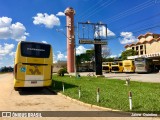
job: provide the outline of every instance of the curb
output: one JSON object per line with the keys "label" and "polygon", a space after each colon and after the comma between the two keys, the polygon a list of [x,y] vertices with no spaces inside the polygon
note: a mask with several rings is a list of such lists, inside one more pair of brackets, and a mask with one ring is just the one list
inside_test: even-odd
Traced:
{"label": "curb", "polygon": [[[103,111],[120,111],[120,110],[111,109],[111,108],[105,108],[105,107],[101,107],[96,105],[85,103],[76,99],[73,99],[73,98],[69,97],[59,92],[57,93],[57,95],[63,96],[62,97],[65,97],[67,99],[77,103],[84,106],[86,106],[92,108],[98,109]],[[121,112],[122,112],[122,111]]]}

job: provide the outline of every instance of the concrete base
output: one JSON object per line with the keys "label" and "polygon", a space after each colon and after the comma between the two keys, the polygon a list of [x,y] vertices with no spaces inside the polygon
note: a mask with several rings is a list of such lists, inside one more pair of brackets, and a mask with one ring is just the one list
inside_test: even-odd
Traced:
{"label": "concrete base", "polygon": [[106,77],[103,75],[96,75],[97,79],[99,77]]}

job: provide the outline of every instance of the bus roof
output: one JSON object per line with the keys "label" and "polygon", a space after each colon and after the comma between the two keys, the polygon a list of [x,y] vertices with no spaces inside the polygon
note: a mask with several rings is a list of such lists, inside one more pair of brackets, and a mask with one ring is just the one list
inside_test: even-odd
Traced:
{"label": "bus roof", "polygon": [[20,43],[33,43],[44,44],[49,45],[51,44],[39,42],[29,41],[21,41],[18,43],[22,44]]}

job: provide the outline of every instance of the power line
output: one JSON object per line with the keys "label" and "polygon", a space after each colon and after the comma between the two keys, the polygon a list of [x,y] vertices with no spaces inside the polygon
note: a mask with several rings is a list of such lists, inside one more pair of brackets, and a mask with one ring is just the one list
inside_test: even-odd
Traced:
{"label": "power line", "polygon": [[95,9],[88,14],[84,16],[82,16],[80,20],[83,20],[88,18],[92,16],[96,13],[100,11],[111,4],[117,0],[110,0],[112,1],[108,0],[108,1],[104,3],[100,6]]}
{"label": "power line", "polygon": [[107,23],[115,22],[116,21],[120,19],[130,15],[138,12],[153,5],[154,1],[153,3],[153,0],[149,0],[145,2],[132,8],[118,14],[108,19],[107,18]]}
{"label": "power line", "polygon": [[[153,5],[153,3],[152,5],[153,1],[149,0],[145,2],[132,8],[120,13],[119,14],[112,17],[113,18],[107,19],[111,22],[110,23],[120,19],[127,16],[135,13],[140,11]],[[91,11],[92,13],[93,14],[89,14],[86,18],[87,18],[93,15],[97,12],[99,11],[108,5],[109,4],[106,5],[97,11],[96,12],[96,8],[94,11]],[[103,4],[104,5],[105,4],[109,2],[108,1]],[[101,7],[103,5],[100,6],[98,7]]]}
{"label": "power line", "polygon": [[120,28],[116,30],[120,30],[121,28],[121,30],[129,27],[136,24],[136,25],[140,23],[142,23],[151,19],[158,17],[160,17],[160,16],[157,15],[160,15],[160,13],[159,13],[157,14],[156,14],[147,18],[143,19],[140,20],[130,24],[120,27],[118,27]]}
{"label": "power line", "polygon": [[[144,28],[140,30],[132,32],[132,33],[136,33],[140,32],[151,29],[160,28],[160,24],[156,24],[158,25],[147,27],[149,28]],[[121,38],[121,36],[119,36],[109,39],[108,40],[114,39]],[[65,52],[69,49],[64,49],[65,50],[59,52],[63,53]],[[76,44],[77,47],[79,44]]]}
{"label": "power line", "polygon": [[[96,3],[92,6],[87,9],[85,9],[85,11],[80,13],[76,15],[75,20],[76,21],[78,21],[78,18],[80,18],[89,13],[90,11],[89,10],[93,11],[93,10],[99,6],[96,6],[100,4],[104,1],[102,0],[100,0],[100,1]],[[92,10],[92,8],[93,8],[93,9]]]}
{"label": "power line", "polygon": [[[138,27],[138,30],[140,28],[144,28],[150,26],[154,26],[156,24],[154,23],[149,25],[148,23],[146,24],[141,25],[143,26]],[[129,30],[131,31],[134,31],[135,29],[131,29],[133,30]],[[137,29],[136,27],[136,29],[136,31]],[[159,22],[158,21],[158,23],[159,23]]]}
{"label": "power line", "polygon": [[[160,28],[160,24],[156,24],[158,25],[152,26],[145,28],[135,31],[131,32],[134,33],[138,33],[144,31],[153,29],[158,28]],[[108,38],[108,40],[117,39],[117,38],[121,38],[122,36],[119,35],[119,36],[112,38]]]}
{"label": "power line", "polygon": [[158,24],[156,25],[151,27],[145,28],[134,32],[132,33],[137,33],[142,31],[149,30],[156,28],[159,28],[160,26],[160,24]]}
{"label": "power line", "polygon": [[104,0],[101,0],[99,1],[95,4],[87,9],[85,11],[78,14],[77,13],[77,17],[83,16],[84,15],[91,9],[95,7]]}

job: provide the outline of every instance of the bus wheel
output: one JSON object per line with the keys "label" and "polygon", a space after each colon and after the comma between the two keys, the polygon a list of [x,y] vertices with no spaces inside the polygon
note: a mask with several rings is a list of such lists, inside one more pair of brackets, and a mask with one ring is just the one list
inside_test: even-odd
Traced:
{"label": "bus wheel", "polygon": [[18,87],[14,87],[15,92],[16,91],[19,91],[19,88]]}

